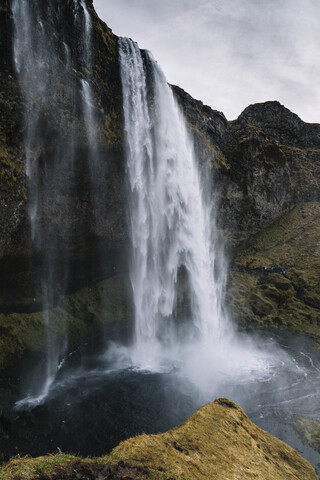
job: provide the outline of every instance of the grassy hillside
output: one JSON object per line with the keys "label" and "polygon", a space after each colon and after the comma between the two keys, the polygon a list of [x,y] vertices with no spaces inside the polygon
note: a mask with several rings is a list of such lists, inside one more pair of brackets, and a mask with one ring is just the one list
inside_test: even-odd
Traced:
{"label": "grassy hillside", "polygon": [[[233,267],[230,276],[229,299],[242,326],[271,327],[287,328],[302,333],[309,334],[319,339],[320,333],[320,203],[310,202],[304,204],[300,204],[280,217],[270,225],[238,246],[235,252]],[[285,269],[285,275],[271,272],[272,267]]]}
{"label": "grassy hillside", "polygon": [[71,479],[83,479],[100,480],[111,479],[196,480],[218,479],[223,480],[250,480],[316,480],[317,476],[312,466],[293,449],[252,423],[242,409],[228,399],[219,399],[201,408],[181,425],[163,434],[153,435],[141,435],[123,442],[108,455],[95,460],[91,459],[81,460],[71,456],[62,455],[43,457],[35,459],[25,458],[16,458],[0,469],[0,480]]}

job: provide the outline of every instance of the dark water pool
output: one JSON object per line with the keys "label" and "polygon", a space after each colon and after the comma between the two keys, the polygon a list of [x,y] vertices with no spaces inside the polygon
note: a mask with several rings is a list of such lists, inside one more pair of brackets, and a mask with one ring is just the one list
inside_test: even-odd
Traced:
{"label": "dark water pool", "polygon": [[266,351],[271,351],[271,357],[278,356],[277,361],[259,371],[249,369],[234,375],[229,371],[227,375],[214,373],[203,379],[200,385],[180,367],[172,366],[159,372],[145,371],[126,366],[115,366],[103,357],[91,356],[80,368],[76,355],[66,361],[59,375],[51,387],[47,396],[40,401],[24,399],[18,408],[12,404],[3,421],[2,429],[5,434],[1,441],[1,451],[5,457],[16,453],[36,455],[57,451],[70,452],[83,455],[99,455],[105,453],[124,439],[142,432],[153,433],[164,431],[180,423],[203,404],[222,396],[227,397],[239,404],[257,425],[275,435],[295,448],[320,471],[320,453],[302,441],[298,433],[292,426],[293,414],[320,420],[320,353],[314,348],[311,340],[294,334],[262,334],[254,339]]}

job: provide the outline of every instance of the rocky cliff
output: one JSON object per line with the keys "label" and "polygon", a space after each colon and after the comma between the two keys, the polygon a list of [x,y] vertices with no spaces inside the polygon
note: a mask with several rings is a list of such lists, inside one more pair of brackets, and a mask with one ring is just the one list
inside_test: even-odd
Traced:
{"label": "rocky cliff", "polygon": [[[114,288],[101,282],[125,269],[127,238],[125,203],[126,176],[123,160],[123,138],[122,99],[118,57],[118,39],[96,15],[91,0],[84,3],[67,0],[55,8],[49,8],[50,3],[38,0],[39,14],[44,18],[43,27],[56,54],[57,75],[46,80],[47,100],[37,120],[40,127],[37,142],[41,147],[34,153],[33,161],[39,166],[39,194],[37,222],[42,232],[42,243],[49,246],[52,235],[58,238],[54,245],[55,275],[63,277],[63,264],[68,263],[68,278],[65,292],[73,295],[58,304],[59,287],[52,305],[47,305],[53,316],[66,315],[72,332],[88,332],[88,321],[76,328],[80,310],[88,311],[93,325],[99,316],[98,304],[106,291]],[[277,102],[251,105],[234,121],[228,122],[224,115],[194,99],[180,88],[173,87],[195,141],[199,162],[204,165],[210,165],[218,209],[218,225],[228,245],[231,262],[228,301],[242,326],[279,326],[309,333],[319,338],[320,308],[317,290],[320,282],[318,228],[320,192],[320,126],[305,123],[296,115]],[[46,248],[39,249],[31,240],[31,229],[28,204],[34,192],[26,176],[25,136],[28,129],[26,102],[14,59],[14,26],[11,1],[3,0],[0,7],[0,222],[0,317],[3,344],[0,369],[4,370],[12,358],[21,357],[26,350],[41,350],[41,338],[29,333],[39,331],[41,323],[38,313],[43,307],[41,295],[41,273],[45,267],[44,254]],[[82,91],[83,82],[89,85],[94,95],[92,119],[97,131],[95,151],[99,160],[94,178],[95,190],[90,186],[92,182],[86,159],[90,150]],[[84,64],[85,9],[80,5],[85,5],[92,19],[92,56],[88,69]],[[131,303],[122,283],[121,291],[107,316],[119,322],[119,312],[125,302],[125,312],[120,317],[127,319]],[[52,168],[63,148],[69,148],[72,140],[74,168],[62,170]],[[60,189],[60,202],[53,201],[52,177]],[[285,268],[286,276],[257,269],[273,267]],[[75,293],[89,286],[92,297]],[[33,103],[35,109],[39,98],[36,94]],[[86,298],[86,308],[81,301]]]}
{"label": "rocky cliff", "polygon": [[206,158],[212,162],[212,174],[216,181],[216,187],[220,192],[219,224],[228,239],[235,241],[245,238],[274,221],[280,214],[301,202],[320,201],[320,125],[304,123],[300,118],[276,101],[252,105],[246,108],[237,120],[228,122],[222,113],[214,110],[195,100],[178,87],[174,88],[195,139],[201,159]]}
{"label": "rocky cliff", "polygon": [[[26,139],[34,121],[37,138],[31,146],[32,161],[38,164],[38,208],[36,221],[42,233],[42,242],[50,247],[50,238],[57,237],[58,260],[69,261],[69,289],[84,285],[87,278],[101,277],[100,260],[96,252],[102,242],[108,255],[105,264],[111,263],[103,275],[113,274],[119,249],[124,243],[124,172],[122,150],[122,99],[118,59],[117,39],[110,30],[96,15],[91,2],[86,3],[92,19],[92,54],[90,71],[85,67],[82,41],[85,24],[84,11],[80,4],[69,0],[53,9],[50,2],[38,2],[33,8],[37,9],[38,18],[43,20],[44,35],[36,40],[47,41],[48,59],[42,58],[47,63],[43,73],[36,64],[36,56],[41,54],[39,45],[34,44],[34,64],[28,65],[29,70],[33,69],[38,76],[43,75],[42,82],[34,83],[34,95],[26,101],[23,82],[19,79],[15,62],[14,39],[20,33],[15,30],[12,11],[13,2],[3,0],[0,10],[1,85],[0,108],[0,152],[1,166],[0,189],[0,215],[1,221],[0,254],[1,289],[0,302],[2,311],[28,311],[33,298],[39,298],[39,273],[43,267],[43,249],[31,241],[31,229],[28,205],[36,187],[26,178]],[[90,173],[86,160],[89,148],[85,120],[85,109],[81,84],[85,80],[90,86],[94,95],[92,119],[97,129],[96,154],[101,160],[96,166],[96,191],[90,187]],[[65,169],[56,167],[54,163],[57,156],[62,157],[65,149],[69,148],[73,145],[74,168]],[[38,83],[45,88],[45,102],[37,92]],[[60,186],[60,202],[55,201],[54,194]],[[103,214],[108,204],[108,215]],[[29,35],[26,30],[21,35]],[[67,255],[62,252],[67,249]]]}

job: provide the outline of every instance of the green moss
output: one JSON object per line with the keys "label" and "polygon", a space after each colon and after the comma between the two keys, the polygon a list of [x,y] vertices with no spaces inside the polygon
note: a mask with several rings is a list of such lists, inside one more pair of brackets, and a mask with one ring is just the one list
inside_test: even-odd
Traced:
{"label": "green moss", "polygon": [[17,457],[13,459],[7,464],[1,467],[0,468],[0,480],[29,480],[39,478],[44,475],[50,475],[58,468],[63,467],[76,460],[76,457],[69,455],[59,454],[57,455],[50,455],[36,458],[24,457]]}
{"label": "green moss", "polygon": [[[232,275],[228,297],[241,324],[247,327],[252,326],[289,328],[300,333],[310,334],[316,338],[320,338],[320,298],[319,294],[320,274],[320,203],[307,203],[298,205],[292,210],[284,214],[272,224],[239,245],[235,251],[234,264],[235,270]],[[286,268],[286,277],[276,273],[264,273],[259,266],[266,267],[276,266]]]}
{"label": "green moss", "polygon": [[[130,470],[130,474],[127,478],[163,480],[202,480],[213,479],[226,480],[240,478],[244,480],[254,479],[259,480],[316,480],[317,476],[312,466],[293,449],[268,433],[260,429],[250,421],[242,409],[228,399],[221,398],[201,408],[181,425],[165,433],[156,435],[140,435],[123,442],[108,455],[98,459],[86,460],[86,464],[99,466],[110,465]],[[74,457],[62,455],[33,458],[17,458],[0,468],[0,480],[13,480],[17,478],[24,480],[36,479],[43,473],[52,478],[55,472],[59,472],[55,479],[61,478],[68,465],[69,471],[75,472],[83,463]]]}
{"label": "green moss", "polygon": [[104,115],[103,120],[103,129],[102,131],[108,147],[109,148],[121,147],[123,139],[122,130],[120,127],[120,119],[118,113],[113,109],[108,112],[109,113]]}
{"label": "green moss", "polygon": [[25,168],[24,163],[17,158],[16,153],[17,152],[13,153],[7,145],[4,142],[0,147],[0,179],[16,181],[18,176],[24,175]]}
{"label": "green moss", "polygon": [[254,292],[250,294],[249,300],[249,304],[254,314],[258,315],[260,317],[264,317],[272,313],[274,309],[274,308],[271,302],[264,298],[263,299],[263,295],[260,295]]}
{"label": "green moss", "polygon": [[228,171],[231,169],[231,165],[229,164],[227,159],[225,156],[217,146],[215,149],[214,161],[213,162],[213,167],[218,170],[224,171]]}

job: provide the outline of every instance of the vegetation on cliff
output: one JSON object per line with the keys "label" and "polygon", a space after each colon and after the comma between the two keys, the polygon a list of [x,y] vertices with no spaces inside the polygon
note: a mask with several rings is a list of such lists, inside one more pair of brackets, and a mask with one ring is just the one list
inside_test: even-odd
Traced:
{"label": "vegetation on cliff", "polygon": [[[309,334],[320,340],[320,298],[319,294],[320,274],[320,204],[315,201],[297,205],[274,222],[243,242],[236,248],[233,264],[233,268],[230,273],[230,284],[229,297],[236,316],[239,320],[241,325],[248,327],[289,329],[301,333]],[[271,267],[285,268],[285,275],[271,271]]]}
{"label": "vegetation on cliff", "polygon": [[316,480],[317,476],[312,466],[293,449],[252,423],[241,408],[229,400],[221,398],[204,406],[181,425],[165,433],[156,435],[141,435],[124,441],[108,455],[97,459],[80,459],[62,454],[34,459],[26,458],[16,458],[0,468],[0,480],[41,480],[86,479],[104,479],[113,478],[166,480],[179,479],[189,480],[215,478],[222,480],[240,479],[283,480]]}

